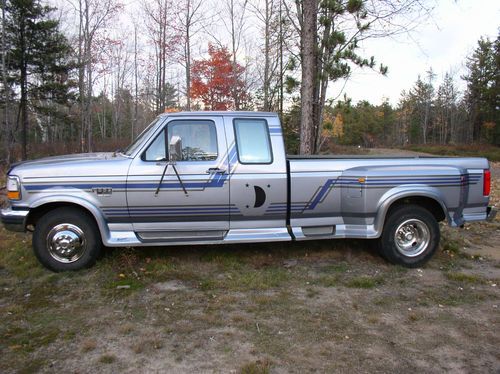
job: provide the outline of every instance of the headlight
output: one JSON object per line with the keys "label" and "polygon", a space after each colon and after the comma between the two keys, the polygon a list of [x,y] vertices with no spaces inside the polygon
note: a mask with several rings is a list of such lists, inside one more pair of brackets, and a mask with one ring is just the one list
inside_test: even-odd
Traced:
{"label": "headlight", "polygon": [[8,199],[13,200],[20,200],[21,198],[21,190],[20,181],[18,177],[16,176],[8,176],[7,183],[7,195]]}

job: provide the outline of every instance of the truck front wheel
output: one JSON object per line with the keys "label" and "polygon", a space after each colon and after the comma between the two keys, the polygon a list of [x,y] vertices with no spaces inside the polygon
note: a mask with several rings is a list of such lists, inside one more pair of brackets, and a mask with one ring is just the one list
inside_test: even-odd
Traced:
{"label": "truck front wheel", "polygon": [[77,270],[89,267],[93,265],[98,257],[102,249],[102,243],[99,235],[99,231],[95,222],[91,216],[85,212],[74,208],[66,207],[61,207],[48,212],[39,219],[35,227],[32,240],[34,252],[39,261],[47,268],[56,272],[72,270]]}
{"label": "truck front wheel", "polygon": [[379,245],[382,256],[392,263],[411,268],[419,267],[426,263],[434,254],[439,246],[440,236],[439,226],[435,217],[427,210],[417,205],[402,205],[391,211],[385,223],[382,235],[379,240]]}

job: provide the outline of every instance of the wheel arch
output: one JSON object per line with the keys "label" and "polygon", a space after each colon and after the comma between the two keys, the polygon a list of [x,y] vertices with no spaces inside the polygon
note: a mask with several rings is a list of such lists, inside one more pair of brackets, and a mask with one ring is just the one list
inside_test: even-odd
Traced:
{"label": "wheel arch", "polygon": [[86,200],[71,196],[60,196],[56,197],[51,197],[38,200],[32,204],[31,204],[29,213],[26,219],[26,226],[30,225],[35,226],[37,221],[45,214],[50,211],[62,207],[70,207],[78,209],[84,212],[93,218],[99,228],[101,239],[104,239],[108,233],[107,225],[104,217],[99,209],[94,205]]}
{"label": "wheel arch", "polygon": [[378,236],[380,236],[387,218],[393,210],[403,205],[418,205],[429,211],[435,217],[438,222],[445,220],[450,221],[450,219],[446,205],[440,191],[427,188],[424,189],[400,191],[394,192],[388,196],[383,197],[377,211],[375,222],[375,226]]}

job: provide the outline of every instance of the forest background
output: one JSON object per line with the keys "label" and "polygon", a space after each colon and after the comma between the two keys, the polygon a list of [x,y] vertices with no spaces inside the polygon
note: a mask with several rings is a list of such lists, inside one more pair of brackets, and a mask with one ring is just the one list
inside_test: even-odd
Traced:
{"label": "forest background", "polygon": [[[55,154],[114,150],[125,147],[159,112],[183,110],[260,110],[277,112],[282,120],[289,152],[307,154],[326,152],[337,153],[375,147],[411,147],[439,152],[478,153],[500,160],[500,90],[500,35],[481,37],[472,51],[463,57],[461,73],[451,70],[439,78],[431,66],[420,74],[414,84],[402,91],[397,103],[386,99],[379,103],[350,99],[345,83],[362,71],[374,71],[390,78],[391,66],[384,65],[384,56],[367,55],[365,46],[377,41],[418,35],[419,26],[431,20],[437,2],[410,0],[226,0],[219,1],[187,0],[142,0],[126,3],[115,0],[67,0],[61,1],[1,0],[0,162],[5,165],[17,160]],[[366,86],[367,91],[378,88]]]}

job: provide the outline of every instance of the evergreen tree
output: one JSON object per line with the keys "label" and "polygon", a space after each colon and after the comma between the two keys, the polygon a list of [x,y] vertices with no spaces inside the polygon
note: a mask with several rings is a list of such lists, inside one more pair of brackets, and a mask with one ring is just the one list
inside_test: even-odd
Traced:
{"label": "evergreen tree", "polygon": [[410,91],[410,100],[413,105],[412,116],[412,123],[410,130],[411,142],[415,143],[417,139],[421,140],[423,144],[427,144],[427,140],[431,126],[431,109],[434,97],[434,89],[432,82],[434,75],[431,68],[427,73],[428,77],[428,81],[426,82],[422,80],[420,76],[418,78],[414,86]]}
{"label": "evergreen tree", "polygon": [[465,97],[468,105],[469,113],[473,128],[473,141],[487,141],[499,145],[500,143],[500,116],[499,112],[500,104],[500,90],[499,86],[500,74],[500,34],[494,42],[487,39],[481,38],[476,49],[468,59],[466,64],[468,71],[467,75],[463,77],[467,83],[467,89]]}
{"label": "evergreen tree", "polygon": [[68,93],[68,75],[70,67],[68,60],[69,58],[70,48],[66,39],[59,31],[59,22],[51,17],[52,8],[41,4],[39,0],[8,0],[6,4],[6,14],[5,31],[9,47],[7,54],[7,71],[3,73],[8,75],[9,81],[18,86],[20,92],[19,113],[17,128],[21,123],[22,153],[23,160],[27,158],[27,143],[29,123],[28,110],[30,99],[36,99],[38,105],[33,105],[35,109],[43,106],[43,100],[48,99],[57,103],[66,102]]}

